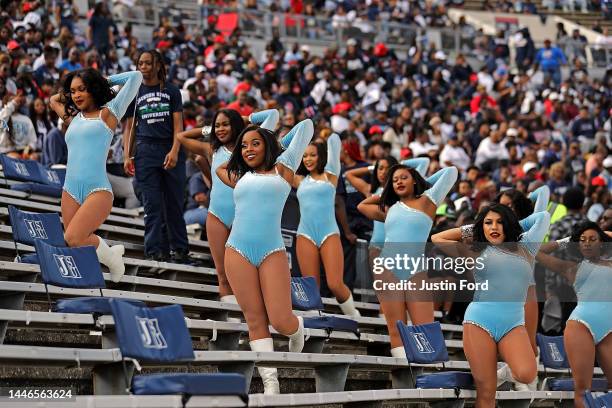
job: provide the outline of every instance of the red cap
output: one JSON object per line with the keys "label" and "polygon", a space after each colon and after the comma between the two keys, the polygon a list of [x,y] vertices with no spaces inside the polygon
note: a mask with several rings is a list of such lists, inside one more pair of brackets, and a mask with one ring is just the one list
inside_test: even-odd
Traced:
{"label": "red cap", "polygon": [[238,83],[234,90],[234,95],[236,95],[241,91],[246,91],[248,92],[251,88],[250,84],[246,82],[241,82],[239,83]]}
{"label": "red cap", "polygon": [[372,126],[369,130],[369,135],[380,134],[384,133],[383,132],[380,126],[376,125],[374,126]]}
{"label": "red cap", "polygon": [[171,42],[166,40],[161,40],[163,41],[159,41],[156,48],[158,48],[158,49],[171,47],[172,43]]}
{"label": "red cap", "polygon": [[276,65],[273,63],[269,63],[264,66],[264,73],[267,73],[276,69]]}
{"label": "red cap", "polygon": [[478,79],[477,73],[472,73],[469,78],[470,83],[475,83],[479,80]]}
{"label": "red cap", "polygon": [[215,43],[224,44],[225,42],[225,38],[222,34],[218,34],[220,35],[215,36],[214,41]]}
{"label": "red cap", "polygon": [[599,176],[595,176],[591,181],[591,185],[594,186],[606,186],[606,181],[603,177]]}
{"label": "red cap", "polygon": [[208,24],[211,25],[212,25],[217,22],[217,17],[214,15],[209,15],[207,19]]}
{"label": "red cap", "polygon": [[386,55],[388,51],[387,47],[383,44],[385,43],[379,43],[375,45],[374,50],[374,55],[378,57],[382,57]]}
{"label": "red cap", "polygon": [[29,2],[25,2],[24,4],[23,2],[22,9],[24,13],[26,13],[32,10],[33,8],[31,3]]}
{"label": "red cap", "polygon": [[335,105],[332,110],[333,113],[336,114],[346,111],[350,110],[352,106],[349,102],[342,102]]}
{"label": "red cap", "polygon": [[8,50],[12,51],[18,48],[20,48],[20,46],[18,42],[14,40],[10,40],[7,45]]}

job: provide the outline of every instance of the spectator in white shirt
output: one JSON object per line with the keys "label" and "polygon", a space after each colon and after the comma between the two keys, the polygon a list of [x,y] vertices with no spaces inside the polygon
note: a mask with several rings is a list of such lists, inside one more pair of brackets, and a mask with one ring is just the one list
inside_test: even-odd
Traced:
{"label": "spectator in white shirt", "polygon": [[430,143],[429,137],[426,132],[421,132],[417,137],[417,139],[409,144],[409,147],[412,153],[413,157],[417,157],[423,154],[427,154],[428,156],[431,152],[435,152],[438,150],[438,146]]}
{"label": "spectator in white shirt", "polygon": [[451,135],[448,140],[448,144],[443,148],[440,154],[440,163],[442,167],[456,166],[461,172],[466,171],[469,166],[470,166],[471,162],[470,158],[462,147],[459,144],[457,135]]}
{"label": "spectator in white shirt", "polygon": [[502,160],[506,160],[510,157],[508,151],[502,142],[502,137],[500,131],[494,130],[496,131],[491,131],[490,136],[481,141],[476,153],[475,165],[486,171],[486,168],[491,166],[496,167],[493,163]]}

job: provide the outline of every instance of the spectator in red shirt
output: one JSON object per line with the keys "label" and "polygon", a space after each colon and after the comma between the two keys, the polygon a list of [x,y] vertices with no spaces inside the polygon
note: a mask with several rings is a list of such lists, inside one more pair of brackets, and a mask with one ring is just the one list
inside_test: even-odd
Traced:
{"label": "spectator in red shirt", "polygon": [[494,108],[497,107],[497,103],[492,97],[487,94],[486,89],[482,84],[477,87],[477,93],[470,102],[470,109],[473,116],[474,116],[479,112],[482,107],[490,107]]}
{"label": "spectator in red shirt", "polygon": [[248,99],[246,90],[240,90],[238,93],[237,99],[233,102],[229,104],[226,108],[235,110],[239,112],[241,116],[249,116],[254,110],[254,108],[248,104]]}

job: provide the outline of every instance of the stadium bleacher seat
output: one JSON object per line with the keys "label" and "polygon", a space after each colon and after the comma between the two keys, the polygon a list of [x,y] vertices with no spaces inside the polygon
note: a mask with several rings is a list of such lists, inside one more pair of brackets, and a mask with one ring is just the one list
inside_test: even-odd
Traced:
{"label": "stadium bleacher seat", "polygon": [[[324,315],[320,312],[324,309],[318,286],[314,277],[291,277],[291,296],[293,308],[304,311],[317,311],[320,315],[304,317],[304,328],[322,329],[327,331],[330,334],[335,331],[341,331],[354,333],[358,338],[360,334],[357,321],[351,319],[337,316]],[[322,351],[322,343],[316,348],[316,352]],[[309,345],[307,351],[314,351]]]}
{"label": "stadium bleacher seat", "polygon": [[587,390],[585,393],[585,401],[587,408],[608,408],[612,407],[612,391],[598,397],[592,395],[591,391]]}
{"label": "stadium bleacher seat", "polygon": [[[411,326],[407,326],[401,321],[397,321],[397,325],[404,347],[409,364],[416,363],[426,364],[441,363],[445,363],[449,361],[448,354],[441,328],[439,322],[421,325]],[[474,382],[470,373],[454,371],[447,371],[438,373],[416,376],[415,384],[416,388],[437,389],[437,388],[448,389],[454,389],[458,392],[462,389],[474,389]]]}
{"label": "stadium bleacher seat", "polygon": [[[564,341],[563,336],[546,336],[538,333],[536,337],[537,343],[540,350],[540,358],[545,370],[545,375],[547,369],[563,369],[570,373],[570,368],[564,346]],[[561,391],[574,391],[574,382],[572,378],[545,378],[542,387],[544,390]],[[607,391],[607,378],[593,378],[591,387],[593,391],[603,392]]]}
{"label": "stadium bleacher seat", "polygon": [[61,197],[62,189],[65,177],[65,170],[47,169],[38,162],[31,160],[14,159],[4,155],[0,155],[0,161],[2,164],[4,177],[22,181],[25,183],[10,185],[11,189],[54,197]]}
{"label": "stadium bleacher seat", "polygon": [[22,211],[13,206],[8,207],[9,216],[12,227],[12,233],[17,254],[17,260],[26,263],[38,264],[39,262],[37,253],[20,256],[17,244],[34,245],[36,241],[42,241],[54,246],[65,246],[64,236],[61,222],[58,214],[50,213],[34,213]]}
{"label": "stadium bleacher seat", "polygon": [[[154,308],[140,307],[118,300],[112,300],[110,303],[115,323],[118,343],[124,364],[126,358],[155,362],[189,362],[195,359],[190,337],[181,307],[177,305],[165,306]],[[167,374],[143,375],[134,376],[131,386],[131,391],[138,395],[182,394],[187,396],[196,395],[232,395],[240,397],[246,402],[248,398],[247,384],[243,375],[232,373],[206,374],[186,373],[171,373]]]}

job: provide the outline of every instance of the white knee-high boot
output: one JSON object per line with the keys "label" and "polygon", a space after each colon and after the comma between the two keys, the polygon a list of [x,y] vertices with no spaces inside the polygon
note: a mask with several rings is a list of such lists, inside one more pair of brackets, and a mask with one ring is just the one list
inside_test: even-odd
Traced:
{"label": "white knee-high boot", "polygon": [[[261,377],[264,388],[264,394],[269,395],[280,394],[280,387],[278,379],[277,369],[268,367],[257,367],[259,373]],[[252,351],[261,352],[274,352],[273,339],[271,338],[264,338],[249,342]]]}
{"label": "white knee-high boot", "polygon": [[350,294],[349,298],[344,302],[343,303],[339,303],[339,306],[343,313],[348,316],[353,317],[361,317],[360,313],[356,308],[354,304],[354,302],[352,294]]}
{"label": "white knee-high boot", "polygon": [[125,272],[125,266],[122,259],[125,249],[123,245],[116,245],[110,248],[107,244],[101,237],[97,236],[99,243],[96,252],[99,262],[108,267],[111,277],[112,282],[119,282],[124,274]]}
{"label": "white knee-high boot", "polygon": [[289,335],[289,352],[302,352],[304,345],[304,327],[303,318],[300,316],[297,317],[299,323],[297,331],[293,334]]}
{"label": "white knee-high boot", "polygon": [[391,356],[397,358],[402,358],[406,359],[406,356],[405,349],[402,345],[401,347],[396,347],[391,349]]}

